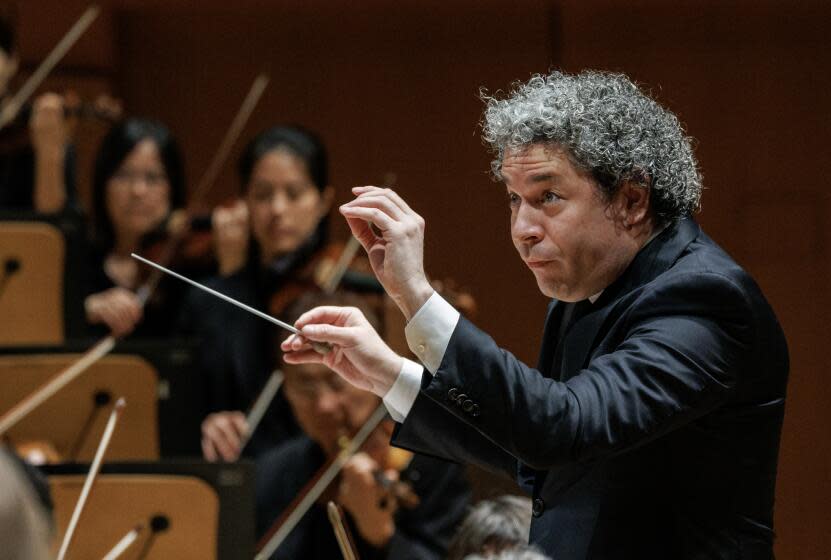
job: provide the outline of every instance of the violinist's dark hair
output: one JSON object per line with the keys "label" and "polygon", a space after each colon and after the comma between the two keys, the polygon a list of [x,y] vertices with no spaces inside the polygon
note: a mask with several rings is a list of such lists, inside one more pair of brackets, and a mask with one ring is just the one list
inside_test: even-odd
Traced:
{"label": "violinist's dark hair", "polygon": [[95,218],[95,236],[98,243],[107,248],[112,246],[114,234],[112,222],[107,212],[106,201],[107,184],[133,149],[142,141],[148,139],[154,142],[158,149],[170,187],[170,199],[171,209],[184,207],[185,197],[185,185],[183,163],[178,144],[168,128],[158,121],[133,117],[115,124],[104,137],[98,150],[95,162],[93,176],[93,207]]}
{"label": "violinist's dark hair", "polygon": [[15,33],[13,23],[7,16],[0,14],[0,48],[10,57],[15,51]]}
{"label": "violinist's dark hair", "polygon": [[310,178],[319,191],[323,191],[329,184],[328,169],[328,156],[324,145],[318,135],[302,127],[294,125],[272,127],[258,134],[245,148],[239,160],[238,168],[242,193],[246,192],[255,166],[260,159],[268,153],[274,150],[286,150],[302,160],[305,164]]}

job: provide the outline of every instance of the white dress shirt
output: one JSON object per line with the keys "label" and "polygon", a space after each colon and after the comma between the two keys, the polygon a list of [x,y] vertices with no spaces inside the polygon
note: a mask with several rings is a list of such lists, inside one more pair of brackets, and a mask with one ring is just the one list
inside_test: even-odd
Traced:
{"label": "white dress shirt", "polygon": [[459,312],[435,291],[428,300],[411,319],[405,328],[405,336],[409,347],[424,366],[405,358],[397,379],[383,398],[384,403],[393,419],[398,422],[403,422],[410,410],[421,388],[423,369],[426,368],[431,374],[435,373],[438,369],[460,316]]}

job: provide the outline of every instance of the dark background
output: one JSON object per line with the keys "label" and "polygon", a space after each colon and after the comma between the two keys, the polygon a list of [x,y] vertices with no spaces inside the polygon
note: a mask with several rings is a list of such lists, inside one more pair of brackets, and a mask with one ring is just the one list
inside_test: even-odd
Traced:
{"label": "dark background", "polygon": [[[695,139],[706,187],[700,221],[708,232],[756,277],[776,310],[789,340],[792,366],[777,493],[778,558],[823,559],[831,557],[831,436],[831,397],[825,364],[829,302],[829,197],[821,174],[830,161],[828,156],[831,2],[606,0],[602,1],[388,1],[113,0],[48,82],[53,89],[71,85],[83,93],[110,91],[121,97],[130,113],[159,117],[173,128],[185,150],[190,183],[194,186],[258,71],[268,70],[272,82],[243,135],[241,144],[265,126],[281,122],[301,123],[322,133],[331,151],[332,179],[342,203],[352,185],[380,183],[388,172],[396,173],[398,190],[427,221],[427,269],[434,277],[454,279],[472,292],[480,305],[479,324],[522,359],[534,362],[546,302],[513,251],[508,234],[508,214],[502,188],[487,177],[489,157],[478,136],[479,87],[497,90],[551,67],[574,71],[591,68],[623,71],[647,87],[682,119]],[[77,0],[27,0],[16,5],[23,72],[31,71],[87,5]],[[90,158],[102,130],[84,123],[78,133],[82,199],[88,200]],[[238,188],[233,166],[227,165],[206,204],[229,198]],[[337,219],[336,234],[345,236],[345,226]]]}

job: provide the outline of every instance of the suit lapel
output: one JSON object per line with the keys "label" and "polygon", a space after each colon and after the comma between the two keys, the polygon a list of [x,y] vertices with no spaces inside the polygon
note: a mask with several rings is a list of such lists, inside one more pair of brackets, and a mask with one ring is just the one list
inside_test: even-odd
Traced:
{"label": "suit lapel", "polygon": [[564,346],[562,364],[560,372],[553,372],[554,376],[562,381],[566,381],[578,373],[586,364],[588,356],[598,337],[606,320],[622,297],[633,290],[651,281],[672,266],[685,249],[700,234],[700,228],[691,217],[676,224],[669,226],[641,250],[623,274],[605,290],[595,304],[593,310],[575,322],[562,342]]}

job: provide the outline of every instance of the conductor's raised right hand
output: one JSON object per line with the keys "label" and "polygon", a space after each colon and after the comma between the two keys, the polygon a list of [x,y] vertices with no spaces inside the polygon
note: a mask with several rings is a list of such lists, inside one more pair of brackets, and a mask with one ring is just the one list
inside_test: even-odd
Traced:
{"label": "conductor's raised right hand", "polygon": [[[370,391],[381,397],[385,395],[395,381],[403,365],[403,359],[390,349],[373,328],[358,308],[323,306],[311,310],[302,315],[295,324],[303,336],[291,335],[281,344],[284,360],[289,364],[312,363],[323,364],[339,374],[348,382],[361,389]],[[333,349],[322,355],[311,348],[309,341],[328,343]]]}
{"label": "conductor's raised right hand", "polygon": [[374,272],[388,294],[396,303],[408,321],[430,297],[434,291],[427,279],[423,265],[423,251],[425,222],[397,193],[390,189],[366,186],[352,189],[355,199],[341,206],[340,211],[346,218],[351,231],[366,250]]}

